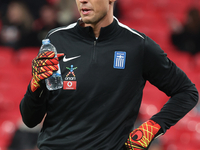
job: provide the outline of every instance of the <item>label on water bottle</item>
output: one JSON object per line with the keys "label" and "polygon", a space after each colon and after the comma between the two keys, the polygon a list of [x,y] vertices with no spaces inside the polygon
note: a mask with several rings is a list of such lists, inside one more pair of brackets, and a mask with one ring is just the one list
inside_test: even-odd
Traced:
{"label": "label on water bottle", "polygon": [[58,63],[58,68],[59,68],[56,73],[57,74],[61,75],[60,66]]}

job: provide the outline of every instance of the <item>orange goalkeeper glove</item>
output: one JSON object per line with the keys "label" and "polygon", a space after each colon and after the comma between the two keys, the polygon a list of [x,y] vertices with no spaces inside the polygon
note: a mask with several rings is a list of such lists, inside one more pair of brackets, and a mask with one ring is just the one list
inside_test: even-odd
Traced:
{"label": "orange goalkeeper glove", "polygon": [[158,133],[161,128],[161,126],[152,120],[148,120],[148,121],[144,123],[138,128],[132,131],[129,135],[129,137],[125,143],[127,150],[147,150],[150,144],[155,137]]}
{"label": "orange goalkeeper glove", "polygon": [[64,53],[58,54],[57,53],[57,57],[55,57],[55,53],[51,51],[47,51],[40,54],[35,58],[33,59],[32,64],[32,74],[31,87],[31,91],[33,92],[38,88],[40,87],[40,81],[45,79],[49,77],[53,74],[53,71],[57,71],[58,69],[59,57],[64,56]]}

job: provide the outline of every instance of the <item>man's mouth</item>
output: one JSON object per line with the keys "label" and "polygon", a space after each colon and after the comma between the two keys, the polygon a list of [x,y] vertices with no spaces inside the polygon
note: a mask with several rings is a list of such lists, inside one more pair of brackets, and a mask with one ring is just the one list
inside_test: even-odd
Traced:
{"label": "man's mouth", "polygon": [[90,9],[84,8],[82,9],[81,10],[82,14],[85,15],[89,14],[91,11]]}

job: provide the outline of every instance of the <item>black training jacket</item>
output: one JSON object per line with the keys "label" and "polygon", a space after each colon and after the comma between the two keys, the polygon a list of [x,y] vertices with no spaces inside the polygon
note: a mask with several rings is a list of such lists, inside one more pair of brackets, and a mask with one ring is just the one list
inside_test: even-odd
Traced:
{"label": "black training jacket", "polygon": [[63,53],[66,55],[60,60],[60,64],[63,81],[63,89],[52,91],[38,89],[33,94],[29,86],[25,95],[21,102],[20,107],[21,112],[24,123],[29,127],[33,127],[40,123],[46,114],[43,126],[38,139],[38,146],[40,150],[117,150],[121,149],[133,127],[133,125],[137,117],[142,99],[143,89],[147,80],[170,97],[169,101],[165,104],[161,111],[150,118],[160,124],[164,133],[165,132],[195,106],[198,100],[198,93],[194,85],[188,78],[183,71],[175,65],[155,42],[145,35],[122,24],[115,18],[113,23],[108,26],[101,29],[98,39],[95,38],[91,27],[81,27],[78,22],[65,27],[57,28],[49,32],[48,37],[59,53]]}

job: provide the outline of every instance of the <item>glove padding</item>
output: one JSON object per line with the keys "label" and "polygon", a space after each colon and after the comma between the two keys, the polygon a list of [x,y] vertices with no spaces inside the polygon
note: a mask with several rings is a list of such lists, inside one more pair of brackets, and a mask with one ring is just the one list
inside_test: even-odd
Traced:
{"label": "glove padding", "polygon": [[35,58],[33,59],[32,64],[32,74],[31,87],[31,91],[34,92],[37,88],[41,87],[40,86],[39,82],[49,77],[53,74],[53,71],[57,71],[58,69],[59,57],[64,56],[64,53],[58,54],[57,53],[57,57],[55,57],[55,53],[52,51],[47,51],[40,54]]}
{"label": "glove padding", "polygon": [[152,141],[154,139],[158,132],[161,128],[161,126],[152,120],[148,120],[148,121],[144,123],[138,128],[132,131],[129,135],[129,137],[125,143],[127,150],[147,150],[147,149]]}

